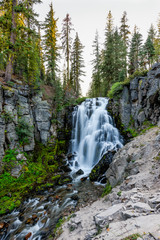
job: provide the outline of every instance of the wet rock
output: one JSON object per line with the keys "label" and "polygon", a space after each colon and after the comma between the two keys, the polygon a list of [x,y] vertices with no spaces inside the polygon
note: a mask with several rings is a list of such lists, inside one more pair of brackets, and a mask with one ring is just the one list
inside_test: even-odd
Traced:
{"label": "wet rock", "polygon": [[30,231],[24,238],[24,240],[28,240],[32,235],[32,233]]}
{"label": "wet rock", "polygon": [[0,223],[0,230],[4,228],[5,227],[5,223],[1,222],[3,223]]}
{"label": "wet rock", "polygon": [[116,152],[114,151],[110,151],[105,154],[104,155],[102,158],[95,166],[92,170],[89,176],[90,181],[99,181],[99,180],[107,170],[108,169],[113,157]]}
{"label": "wet rock", "polygon": [[88,176],[84,177],[83,176],[80,180],[82,181],[80,182],[83,182],[87,180]]}
{"label": "wet rock", "polygon": [[76,202],[79,198],[80,197],[76,194],[72,195],[71,198],[72,200],[76,200]]}
{"label": "wet rock", "polygon": [[68,166],[70,165],[64,165],[63,167],[62,165],[60,169],[67,173],[67,172],[71,172],[72,171],[70,167]]}
{"label": "wet rock", "polygon": [[84,173],[85,172],[81,169],[79,169],[76,173],[76,175],[83,175]]}

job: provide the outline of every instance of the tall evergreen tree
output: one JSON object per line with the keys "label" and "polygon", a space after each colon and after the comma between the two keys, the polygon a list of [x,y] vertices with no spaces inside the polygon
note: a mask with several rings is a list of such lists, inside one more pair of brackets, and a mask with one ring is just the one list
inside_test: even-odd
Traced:
{"label": "tall evergreen tree", "polygon": [[62,46],[66,57],[67,69],[67,83],[69,86],[70,82],[69,84],[70,76],[70,56],[72,43],[71,32],[73,30],[70,16],[68,15],[70,14],[66,14],[66,16],[63,21],[62,32],[62,38],[61,36],[62,42]]}
{"label": "tall evergreen tree", "polygon": [[10,0],[11,8],[11,26],[9,34],[10,36],[9,50],[10,50],[8,54],[8,58],[6,68],[5,77],[5,81],[7,82],[11,80],[12,72],[13,72],[14,56],[15,47],[16,35],[16,26],[17,28],[16,21],[16,14],[15,9],[17,6],[17,0],[12,0],[11,2]]}
{"label": "tall evergreen tree", "polygon": [[126,76],[126,45],[124,41],[118,31],[118,29],[116,29],[113,36],[114,36],[113,52],[114,56],[113,73],[113,82],[123,81]]}
{"label": "tall evergreen tree", "polygon": [[52,3],[50,6],[50,10],[46,18],[45,19],[44,28],[45,32],[44,37],[44,44],[45,56],[45,60],[47,68],[47,83],[50,84],[55,85],[56,79],[56,74],[58,67],[57,63],[58,57],[58,50],[57,41],[58,35],[57,20],[54,16],[55,12],[54,14]]}
{"label": "tall evergreen tree", "polygon": [[142,48],[142,35],[139,31],[137,27],[135,26],[133,35],[131,41],[129,56],[129,73],[132,74],[140,67],[141,50]]}
{"label": "tall evergreen tree", "polygon": [[71,76],[72,80],[69,82],[73,82],[73,88],[75,92],[77,97],[79,97],[81,93],[81,89],[80,82],[82,82],[81,77],[85,75],[83,70],[84,66],[84,60],[82,55],[84,47],[80,41],[78,34],[77,32],[76,35],[75,39],[73,43],[73,47],[71,57]]}
{"label": "tall evergreen tree", "polygon": [[[7,81],[11,80],[11,76],[13,72],[16,73],[25,75],[27,79],[31,73],[30,71],[34,70],[32,76],[35,78],[35,69],[33,70],[33,61],[34,62],[32,58],[37,54],[32,53],[38,48],[34,45],[37,40],[35,29],[36,15],[33,10],[33,4],[42,2],[39,0],[26,0],[24,1],[12,0],[7,1],[5,0],[1,1],[1,2],[1,6],[4,12],[4,13],[0,19],[0,27],[4,30],[3,33],[8,39],[6,48],[8,55],[7,53],[8,60],[6,66],[6,73],[5,80]],[[34,79],[30,79],[31,82],[34,82]],[[38,64],[35,65],[39,68]],[[30,39],[29,36],[33,36]]]}
{"label": "tall evergreen tree", "polygon": [[93,52],[94,58],[92,62],[93,69],[92,72],[92,80],[94,92],[93,96],[96,97],[101,96],[101,58],[100,54],[99,39],[98,31],[96,31],[95,39],[92,46],[93,48]]}
{"label": "tall evergreen tree", "polygon": [[103,85],[103,95],[105,96],[107,92],[111,86],[113,79],[113,73],[114,59],[114,55],[113,51],[114,45],[113,28],[113,17],[111,11],[109,11],[107,18],[107,22],[105,31],[105,35],[104,52],[104,60],[102,65],[102,69]]}
{"label": "tall evergreen tree", "polygon": [[124,42],[124,46],[125,46],[123,49],[125,57],[125,71],[124,73],[126,77],[127,75],[127,57],[128,53],[129,39],[129,35],[131,34],[129,30],[129,24],[128,26],[127,21],[128,23],[127,14],[125,10],[121,19],[120,33]]}
{"label": "tall evergreen tree", "polygon": [[142,61],[144,64],[144,60],[146,65],[147,64],[150,68],[152,64],[153,64],[155,52],[154,45],[152,41],[150,36],[148,36],[146,41],[143,47],[144,56],[143,57]]}

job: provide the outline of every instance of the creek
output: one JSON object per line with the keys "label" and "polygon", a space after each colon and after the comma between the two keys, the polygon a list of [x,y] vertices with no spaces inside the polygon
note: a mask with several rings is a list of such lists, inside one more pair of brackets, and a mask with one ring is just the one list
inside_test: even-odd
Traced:
{"label": "creek", "polygon": [[76,106],[72,114],[72,135],[69,148],[67,161],[71,169],[70,177],[72,177],[72,182],[56,188],[55,190],[51,188],[45,191],[30,197],[22,204],[20,208],[7,215],[1,217],[0,222],[4,223],[3,231],[0,236],[2,240],[20,240],[24,239],[35,240],[48,239],[51,235],[54,240],[54,229],[57,223],[62,217],[71,215],[76,210],[80,207],[87,205],[96,200],[103,193],[103,185],[96,183],[89,182],[88,176],[94,166],[95,166],[105,153],[112,150],[117,150],[123,146],[123,142],[118,130],[114,125],[113,121],[110,115],[108,114],[107,109],[108,100],[105,98],[95,98],[93,99],[88,99],[78,106]]}

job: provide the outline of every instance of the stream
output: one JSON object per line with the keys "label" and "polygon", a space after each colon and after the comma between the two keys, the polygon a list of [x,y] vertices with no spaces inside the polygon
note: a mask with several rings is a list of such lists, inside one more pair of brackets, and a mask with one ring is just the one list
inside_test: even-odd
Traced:
{"label": "stream", "polygon": [[111,117],[106,110],[108,102],[107,98],[95,98],[93,99],[88,99],[78,106],[76,106],[72,114],[72,135],[69,148],[67,161],[72,171],[71,171],[70,175],[72,178],[72,182],[68,184],[58,187],[55,189],[50,188],[39,195],[32,196],[25,201],[19,208],[11,213],[0,218],[0,222],[4,224],[2,229],[0,225],[0,239],[5,240],[20,240],[25,239],[34,240],[49,239],[54,239],[54,229],[57,223],[62,217],[71,215],[74,211],[95,201],[101,196],[104,186],[101,184],[89,182],[88,176],[92,169],[98,162],[105,153],[111,150],[117,150],[123,146],[123,142],[118,130],[114,125]]}

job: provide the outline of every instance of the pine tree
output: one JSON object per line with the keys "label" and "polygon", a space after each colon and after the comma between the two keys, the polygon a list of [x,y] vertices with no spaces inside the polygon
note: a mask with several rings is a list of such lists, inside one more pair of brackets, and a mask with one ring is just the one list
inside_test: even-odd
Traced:
{"label": "pine tree", "polygon": [[110,88],[113,81],[113,73],[114,59],[114,55],[113,51],[114,45],[113,28],[113,19],[111,11],[109,11],[109,13],[107,17],[107,23],[105,31],[105,35],[104,52],[104,60],[102,65],[102,69],[103,85],[103,96],[106,96],[106,94],[109,89]]}
{"label": "pine tree", "polygon": [[126,76],[126,46],[124,40],[123,40],[121,35],[119,33],[117,28],[114,33],[114,41],[113,52],[114,56],[113,73],[113,82],[123,81]]}
{"label": "pine tree", "polygon": [[131,42],[129,56],[129,73],[132,74],[140,67],[140,60],[141,56],[140,56],[142,48],[142,35],[139,31],[137,27],[135,25],[134,32],[134,33],[132,37]]}
{"label": "pine tree", "polygon": [[81,93],[81,89],[80,82],[82,82],[81,76],[83,76],[85,75],[83,70],[84,66],[84,61],[82,55],[84,47],[80,41],[78,34],[77,32],[76,35],[75,39],[73,43],[73,47],[71,57],[71,78],[70,83],[74,84],[73,85],[73,88],[77,97],[79,97]]}
{"label": "pine tree", "polygon": [[52,3],[50,6],[50,10],[45,20],[44,27],[45,32],[44,39],[45,60],[45,61],[47,65],[47,83],[50,84],[55,85],[56,79],[56,73],[58,69],[57,61],[58,59],[58,50],[57,41],[58,35],[57,20],[54,16],[55,12],[54,14]]}
{"label": "pine tree", "polygon": [[70,14],[66,14],[66,16],[63,21],[62,32],[62,38],[61,36],[62,42],[62,47],[64,51],[66,57],[67,69],[67,82],[68,86],[70,84],[69,79],[70,81],[70,56],[72,43],[71,32],[73,30],[70,16],[68,15]]}
{"label": "pine tree", "polygon": [[129,25],[127,25],[128,20],[127,18],[127,14],[125,10],[121,19],[120,33],[124,42],[125,42],[125,45],[128,46],[129,44],[129,37],[130,33],[129,29]]}
{"label": "pine tree", "polygon": [[154,40],[155,55],[155,60],[156,62],[160,62],[160,15],[159,17],[157,27],[157,35]]}
{"label": "pine tree", "polygon": [[102,96],[101,95],[101,59],[100,55],[99,38],[98,31],[96,31],[95,39],[92,46],[93,48],[93,52],[94,58],[92,62],[93,69],[92,72],[92,81],[93,87],[92,92],[94,88],[93,98],[94,97]]}
{"label": "pine tree", "polygon": [[[33,10],[33,4],[42,2],[39,0],[27,0],[23,1],[13,0],[8,1],[5,0],[1,1],[1,8],[4,12],[0,21],[0,26],[3,31],[3,35],[8,40],[6,46],[7,53],[6,55],[8,59],[6,66],[6,73],[5,80],[7,81],[11,80],[12,73],[20,74],[21,75],[26,76],[27,81],[30,73],[31,76],[31,72],[28,71],[33,71],[32,75],[35,79],[35,70],[37,72],[39,67],[38,64],[35,64],[34,65],[38,69],[33,69],[33,63],[35,63],[35,59],[34,59],[37,53],[33,54],[33,51],[38,50],[35,43],[37,42],[37,35],[35,29],[36,23],[37,23],[36,19],[36,15]],[[34,79],[29,80],[34,83]],[[36,73],[36,78],[38,77]]]}
{"label": "pine tree", "polygon": [[12,8],[11,13],[12,11],[11,16],[11,26],[9,34],[10,36],[9,51],[10,49],[8,56],[8,58],[6,68],[5,77],[5,81],[8,82],[11,80],[12,72],[13,72],[14,56],[15,47],[16,35],[16,26],[17,28],[16,21],[16,14],[15,9],[17,5],[17,0],[13,0],[10,2],[11,6],[11,10]]}
{"label": "pine tree", "polygon": [[127,57],[128,53],[129,39],[129,35],[131,34],[129,30],[129,24],[128,26],[127,21],[128,23],[127,14],[125,10],[121,19],[120,33],[123,40],[124,41],[124,45],[125,47],[123,48],[125,57],[125,71],[124,73],[126,77],[127,75]]}
{"label": "pine tree", "polygon": [[146,59],[146,63],[150,68],[151,66],[152,65],[154,60],[153,61],[155,53],[154,45],[152,41],[150,36],[148,36],[146,41],[143,47],[144,54],[144,59],[141,61],[145,62],[144,61],[145,58]]}

